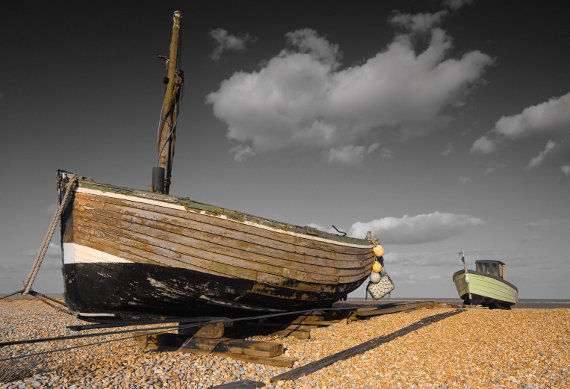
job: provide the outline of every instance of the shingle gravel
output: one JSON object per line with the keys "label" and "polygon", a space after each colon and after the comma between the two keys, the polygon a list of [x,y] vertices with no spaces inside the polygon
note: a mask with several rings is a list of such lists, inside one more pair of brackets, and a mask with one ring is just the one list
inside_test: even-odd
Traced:
{"label": "shingle gravel", "polygon": [[[432,388],[488,388],[492,387],[519,388],[570,388],[570,309],[516,309],[509,311],[481,309],[475,308],[427,326],[359,355],[332,365],[297,380],[270,383],[269,379],[289,369],[250,363],[208,355],[195,355],[170,352],[143,352],[129,339],[62,352],[0,363],[0,388],[62,387],[67,388],[176,388],[180,387],[203,388],[239,380],[264,381],[268,388]],[[298,358],[297,367],[374,338],[388,334],[428,316],[453,310],[446,307],[386,315],[347,324],[343,322],[312,330],[310,340],[278,338],[286,349],[284,356]],[[69,325],[82,323],[78,320],[59,312],[33,299],[10,299],[0,301],[0,341],[77,334],[65,328]],[[0,347],[0,359],[21,354],[91,343],[94,338],[46,343]],[[127,335],[113,335],[100,338],[105,341]],[[253,340],[270,340],[276,338],[257,336]]]}

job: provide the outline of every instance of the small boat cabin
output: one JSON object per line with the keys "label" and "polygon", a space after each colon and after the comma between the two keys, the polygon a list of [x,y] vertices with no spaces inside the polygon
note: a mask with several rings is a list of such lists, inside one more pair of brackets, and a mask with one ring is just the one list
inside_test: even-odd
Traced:
{"label": "small boat cabin", "polygon": [[505,263],[501,261],[489,260],[479,260],[475,261],[476,271],[495,276],[499,277],[504,279],[504,269]]}

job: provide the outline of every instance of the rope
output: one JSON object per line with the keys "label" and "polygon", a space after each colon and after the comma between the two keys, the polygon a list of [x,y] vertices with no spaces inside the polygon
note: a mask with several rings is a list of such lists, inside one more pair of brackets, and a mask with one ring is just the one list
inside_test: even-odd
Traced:
{"label": "rope", "polygon": [[54,298],[48,296],[36,291],[32,290],[30,290],[29,294],[38,298],[41,299],[49,300],[50,301],[58,304],[64,307],[67,305]]}
{"label": "rope", "polygon": [[[35,297],[42,302],[56,310],[61,312],[64,313],[75,316],[77,312],[74,312],[68,309],[65,304],[55,299],[38,292],[31,290],[30,289],[29,294]],[[60,306],[50,303],[53,302],[59,304]],[[64,308],[60,307],[63,306]]]}
{"label": "rope", "polygon": [[22,296],[24,296],[30,292],[33,282],[34,282],[40,267],[48,248],[54,233],[56,226],[60,219],[62,213],[69,201],[72,188],[77,183],[77,175],[72,174],[65,188],[65,195],[54,215],[47,233],[45,237],[34,264],[29,274],[24,283],[24,286],[22,290]]}
{"label": "rope", "polygon": [[145,336],[146,334],[142,335],[138,335],[119,338],[112,339],[108,340],[103,340],[91,343],[78,345],[65,348],[56,349],[43,351],[41,352],[27,354],[14,356],[0,359],[0,362],[30,357],[42,355],[49,354],[62,351],[67,351],[80,348],[99,345],[116,341],[124,340],[140,336]]}
{"label": "rope", "polygon": [[[145,331],[150,331],[158,333],[162,333],[178,329],[185,329],[195,327],[202,327],[203,325],[221,323],[227,324],[245,321],[250,321],[278,317],[292,315],[308,315],[312,312],[319,311],[339,311],[363,308],[379,307],[374,303],[373,305],[350,305],[343,307],[317,308],[260,315],[242,317],[230,319],[231,318],[223,318],[206,321],[194,322],[169,326],[165,326],[146,328]],[[0,342],[0,348],[13,345],[36,343],[75,339],[101,336],[108,335],[115,335],[133,332],[142,331],[139,329],[130,329],[128,330],[123,330],[65,336],[46,338],[25,339],[16,341]],[[24,355],[20,357],[25,357],[28,355]],[[16,357],[8,359],[15,359]]]}
{"label": "rope", "polygon": [[[151,334],[155,334],[166,333],[177,329],[196,327],[201,327],[204,323],[196,323],[180,324],[177,326],[171,326],[148,328],[144,330],[147,331],[143,334],[106,340],[101,340],[91,343],[33,353],[20,355],[4,358],[0,358],[0,362],[53,353],[63,351],[67,351],[79,348],[103,344]],[[338,311],[363,308],[372,307],[379,307],[375,305],[356,305],[343,307],[325,308],[315,308],[307,310],[294,311],[279,313],[229,319],[218,319],[209,321],[208,324],[223,323],[231,323],[241,321],[253,320],[297,314],[303,314],[307,315],[315,311]],[[64,340],[111,335],[116,335],[141,331],[140,329],[115,331],[68,336],[64,336],[51,338],[29,339],[25,340],[0,343],[0,348],[9,345],[36,343],[48,341]],[[406,303],[401,305],[409,306]],[[422,323],[426,318],[421,320]],[[459,313],[459,311],[451,314]]]}
{"label": "rope", "polygon": [[169,133],[161,147],[158,154],[158,161],[160,161],[160,158],[166,146],[173,136],[177,123],[177,119],[178,115],[174,112],[181,99],[180,100],[181,85],[183,85],[183,80],[179,75],[175,75],[175,80],[176,84],[174,88],[174,97],[168,111],[161,119],[159,130],[159,138],[162,129],[170,116],[172,123]]}
{"label": "rope", "polygon": [[7,294],[1,297],[0,296],[0,300],[2,300],[6,298],[10,297],[17,294],[22,293],[22,290],[17,290],[19,291],[16,291],[12,293]]}

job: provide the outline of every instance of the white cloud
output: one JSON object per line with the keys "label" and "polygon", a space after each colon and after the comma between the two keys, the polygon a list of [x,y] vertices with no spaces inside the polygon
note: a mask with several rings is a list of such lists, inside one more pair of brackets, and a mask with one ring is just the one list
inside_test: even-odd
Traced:
{"label": "white cloud", "polygon": [[383,147],[380,150],[380,154],[383,159],[392,159],[393,157],[393,153],[390,149]]}
{"label": "white cloud", "polygon": [[563,175],[565,178],[569,178],[570,176],[570,165],[564,165],[561,167],[561,171]]}
{"label": "white cloud", "polygon": [[246,160],[251,157],[255,156],[255,153],[250,146],[240,145],[238,145],[229,150],[231,151],[230,152],[234,153],[234,159],[238,162],[242,162]]}
{"label": "white cloud", "polygon": [[338,66],[341,55],[338,45],[332,44],[323,37],[319,36],[316,31],[309,29],[301,29],[285,34],[288,44],[292,47],[292,51],[285,50],[280,54],[285,56],[297,52],[310,54],[315,59],[330,64],[334,67]]}
{"label": "white cloud", "polygon": [[209,35],[211,39],[215,40],[216,45],[210,57],[215,61],[218,61],[223,53],[228,50],[235,51],[241,51],[245,50],[247,41],[248,42],[256,40],[248,34],[243,34],[239,36],[229,34],[226,30],[219,28],[210,31]]}
{"label": "white cloud", "polygon": [[495,124],[494,132],[505,136],[510,139],[517,139],[535,133],[555,132],[561,130],[567,130],[570,125],[570,93],[557,98],[552,98],[545,102],[526,108],[519,114],[511,116],[503,116]]}
{"label": "white cloud", "polygon": [[373,235],[379,237],[382,243],[405,244],[413,244],[440,241],[452,236],[461,234],[465,229],[482,225],[483,221],[473,216],[460,214],[434,212],[427,214],[421,214],[411,217],[407,215],[400,218],[389,217],[373,220],[369,222],[357,222],[352,225],[349,234],[355,237],[362,237],[366,236],[367,231],[372,231]]}
{"label": "white cloud", "polygon": [[423,135],[447,122],[441,113],[445,107],[452,106],[479,77],[492,61],[489,56],[478,51],[471,51],[457,59],[449,58],[448,53],[451,47],[451,40],[443,30],[435,28],[430,31],[428,47],[418,54],[410,34],[397,35],[385,51],[379,52],[360,65],[340,69],[340,49],[314,31],[306,29],[291,32],[286,35],[289,47],[264,63],[258,71],[234,73],[230,78],[222,82],[218,90],[207,95],[207,102],[212,105],[215,116],[227,125],[229,139],[249,146],[255,154],[296,147],[329,151],[333,156],[330,162],[339,160],[336,156],[365,153],[355,146],[365,138],[378,138],[383,131],[396,130],[409,137]]}
{"label": "white cloud", "polygon": [[459,256],[456,251],[438,252],[397,252],[389,251],[384,256],[385,264],[392,264],[402,266],[446,266],[460,264]]}
{"label": "white cloud", "polygon": [[447,15],[447,10],[443,10],[432,14],[424,13],[414,15],[398,13],[391,18],[390,21],[392,24],[401,26],[413,32],[421,33],[425,33],[442,22],[443,17]]}
{"label": "white cloud", "polygon": [[508,166],[505,164],[489,164],[485,170],[484,173],[486,175],[491,174],[498,170],[499,169],[504,169]]}
{"label": "white cloud", "polygon": [[552,154],[558,145],[554,142],[549,140],[546,145],[544,150],[540,151],[538,155],[530,160],[529,163],[525,169],[532,169],[538,166],[543,163],[543,162],[547,156]]}
{"label": "white cloud", "polygon": [[[361,163],[367,155],[371,154],[381,146],[378,142],[372,144],[368,147],[362,146],[349,145],[336,148],[331,148],[324,153],[327,161],[331,163],[337,163],[347,165],[356,165]],[[381,156],[386,159],[390,159],[392,155],[389,149],[383,148],[381,150]]]}
{"label": "white cloud", "polygon": [[570,128],[570,92],[558,98],[552,98],[545,102],[525,108],[521,113],[515,115],[502,117],[496,122],[492,131],[487,135],[476,140],[472,146],[471,151],[487,154],[495,151],[499,143],[509,140],[516,140],[533,135],[550,134],[559,134],[563,137],[568,137],[568,128]]}
{"label": "white cloud", "polygon": [[495,151],[497,147],[496,142],[490,139],[486,136],[482,136],[474,142],[471,148],[470,152],[472,153],[476,153],[489,154]]}
{"label": "white cloud", "polygon": [[529,222],[525,224],[525,228],[532,230],[544,230],[553,224],[553,221],[549,219],[541,219],[535,222]]}
{"label": "white cloud", "polygon": [[461,8],[466,5],[472,4],[474,0],[444,0],[442,4],[453,10],[457,10]]}
{"label": "white cloud", "polygon": [[454,144],[448,143],[443,151],[442,150],[441,156],[446,157],[450,155],[453,150],[454,146],[452,145]]}
{"label": "white cloud", "polygon": [[458,182],[463,185],[471,184],[472,182],[472,181],[469,177],[461,176],[458,178]]}

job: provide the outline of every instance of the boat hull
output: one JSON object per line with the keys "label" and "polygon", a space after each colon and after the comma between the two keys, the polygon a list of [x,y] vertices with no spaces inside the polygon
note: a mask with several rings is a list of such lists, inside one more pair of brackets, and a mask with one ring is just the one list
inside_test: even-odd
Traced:
{"label": "boat hull", "polygon": [[[345,237],[308,228],[290,225],[179,198],[101,184],[81,179],[61,219],[65,300],[72,310],[84,313],[110,313],[121,318],[154,315],[188,317],[210,315],[232,316],[249,312],[269,312],[293,310],[329,305],[356,289],[367,278],[374,259],[371,244],[365,240]],[[60,190],[70,175],[60,173]]]}
{"label": "boat hull", "polygon": [[518,301],[518,289],[512,284],[505,280],[495,276],[472,270],[467,270],[468,278],[468,282],[466,281],[464,269],[454,273],[453,280],[459,295],[463,300],[465,304],[480,305],[495,308],[507,308],[515,305]]}
{"label": "boat hull", "polygon": [[[98,263],[85,263],[81,264],[63,265],[66,291],[66,300],[71,309],[85,313],[111,312],[118,317],[127,318],[153,316],[178,316],[185,317],[221,315],[229,317],[242,315],[248,312],[276,312],[325,306],[342,298],[347,293],[340,289],[337,294],[296,291],[293,284],[281,287],[266,285],[262,291],[254,281],[228,277],[223,277],[185,269],[176,269],[148,264],[116,263],[112,264]],[[345,288],[352,289],[354,285],[346,285]]]}

